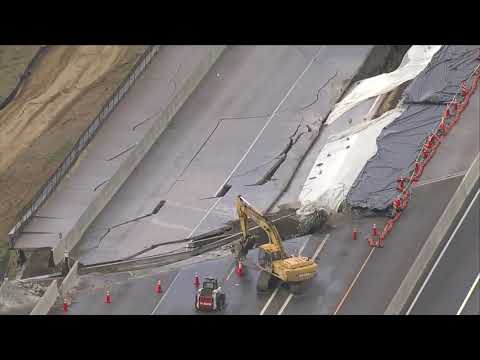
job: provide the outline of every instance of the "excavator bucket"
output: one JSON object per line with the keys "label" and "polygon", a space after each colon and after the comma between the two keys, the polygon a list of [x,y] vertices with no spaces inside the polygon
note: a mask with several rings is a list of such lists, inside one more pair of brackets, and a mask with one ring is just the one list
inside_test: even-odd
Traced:
{"label": "excavator bucket", "polygon": [[241,260],[245,258],[250,250],[254,247],[255,243],[254,237],[250,237],[245,241],[242,239],[236,241],[232,243],[232,245],[231,249],[232,253],[237,260]]}

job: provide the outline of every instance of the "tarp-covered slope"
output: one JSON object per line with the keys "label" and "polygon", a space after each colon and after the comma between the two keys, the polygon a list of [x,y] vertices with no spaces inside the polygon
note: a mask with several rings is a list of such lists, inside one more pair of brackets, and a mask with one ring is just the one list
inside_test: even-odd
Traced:
{"label": "tarp-covered slope", "polygon": [[[328,142],[322,149],[313,166],[299,196],[301,206],[297,213],[303,215],[312,214],[315,210],[322,209],[329,213],[338,211],[345,199],[353,183],[360,173],[369,159],[377,153],[377,138],[385,127],[389,124],[405,110],[403,106],[397,106],[396,108],[375,119],[369,119],[367,115],[360,124],[349,128],[343,132],[329,137]],[[360,105],[368,103],[370,99],[385,94],[418,75],[428,64],[436,52],[440,50],[441,46],[423,45],[414,45],[406,53],[400,65],[395,71],[365,79],[357,83],[346,97],[336,105],[325,123],[329,124],[349,114],[355,117],[355,108],[359,109]],[[375,107],[376,102],[374,102],[369,112]]]}
{"label": "tarp-covered slope", "polygon": [[354,181],[366,163],[377,151],[376,140],[382,129],[402,113],[403,107],[398,107],[373,120],[351,129],[349,131],[330,138],[328,143],[322,149],[305,183],[299,196],[302,207],[298,214],[308,213],[315,209],[322,208],[329,212],[337,212]]}
{"label": "tarp-covered slope", "polygon": [[415,78],[429,63],[434,55],[441,49],[441,45],[414,45],[407,52],[398,68],[394,71],[389,73],[385,73],[360,81],[344,99],[336,105],[326,122],[329,125],[343,114],[363,101],[369,98],[384,94],[394,89],[405,82]]}
{"label": "tarp-covered slope", "polygon": [[404,112],[383,130],[377,140],[377,152],[366,164],[355,181],[347,196],[347,203],[354,208],[365,208],[375,211],[384,211],[389,209],[392,201],[397,194],[396,187],[396,180],[401,176],[407,176],[413,169],[415,161],[421,149],[424,139],[431,134],[438,124],[445,106],[459,90],[460,81],[467,79],[473,71],[480,63],[480,46],[456,46],[443,46],[434,56],[429,64],[415,79],[405,91],[403,95],[406,108]]}

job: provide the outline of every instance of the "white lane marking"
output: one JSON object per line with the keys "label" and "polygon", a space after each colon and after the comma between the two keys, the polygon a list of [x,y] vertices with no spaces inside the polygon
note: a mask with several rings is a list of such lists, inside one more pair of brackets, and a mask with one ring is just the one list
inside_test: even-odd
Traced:
{"label": "white lane marking", "polygon": [[330,234],[327,234],[324,239],[320,245],[317,249],[312,259],[314,262],[316,258],[319,254],[323,248],[326,242],[330,236]]}
{"label": "white lane marking", "polygon": [[[325,244],[330,236],[330,234],[327,234],[320,245],[318,247],[313,256],[312,260],[315,261],[315,260],[322,250],[325,245]],[[280,309],[277,314],[278,315],[282,315],[285,309],[290,301],[293,297],[293,293],[290,293]],[[298,253],[298,257],[300,255],[307,244],[306,240],[302,247]]]}
{"label": "white lane marking", "polygon": [[456,234],[477,198],[480,192],[478,189],[477,192],[457,225],[454,230],[441,252],[427,276],[425,280],[406,313],[406,315],[409,315],[412,309],[416,303],[419,297],[423,291],[430,278],[447,249],[450,243]]}
{"label": "white lane marking", "polygon": [[[327,234],[322,241],[322,242],[317,249],[312,259],[314,262],[316,258],[323,248],[326,242],[330,236],[330,234]],[[293,297],[294,296],[291,292],[282,306],[277,314],[278,315],[282,315],[289,302],[290,302]],[[298,256],[301,256],[302,253],[309,239],[304,243],[304,244],[300,250]]]}
{"label": "white lane marking", "polygon": [[290,301],[292,299],[293,295],[294,294],[290,293],[285,302],[277,314],[278,315],[282,315],[283,312],[286,307]]}
{"label": "white lane marking", "polygon": [[260,315],[263,315],[267,309],[271,302],[278,292],[279,291],[279,287],[277,287],[270,297],[267,302],[263,308],[260,313]]}
{"label": "white lane marking", "polygon": [[476,278],[468,293],[460,307],[456,315],[460,315],[462,312],[470,297],[478,283],[480,278],[480,273],[479,273]]}
{"label": "white lane marking", "polygon": [[364,268],[373,252],[374,252],[375,248],[372,248],[369,254],[358,272],[347,290],[337,307],[333,314],[334,315],[338,314],[337,313],[340,309],[350,292],[357,280]]}
{"label": "white lane marking", "polygon": [[427,180],[421,181],[413,185],[416,188],[426,185],[443,181],[448,180],[453,178],[458,177],[465,175],[467,171],[460,171],[462,172],[458,172],[445,176],[434,179]]}
{"label": "white lane marking", "polygon": [[161,298],[155,307],[151,314],[152,315],[154,315],[160,305],[167,296],[170,290],[173,286],[174,283],[180,274],[180,272],[178,272],[170,284],[167,290]]}
{"label": "white lane marking", "polygon": [[235,269],[235,266],[233,266],[232,270],[231,270],[226,279],[227,282],[233,273]]}
{"label": "white lane marking", "polygon": [[298,252],[298,256],[302,256],[301,255],[308,242],[310,238],[311,237],[307,238],[304,242],[304,243],[301,248],[300,248]]}
{"label": "white lane marking", "polygon": [[[285,101],[301,79],[311,66],[314,62],[320,53],[323,48],[323,45],[309,63],[300,75],[295,81],[286,94],[282,99],[270,116],[256,137],[242,157],[238,162],[222,184],[220,186],[216,192],[217,193],[224,187],[241,164],[255,145],[271,121]],[[222,198],[219,198],[209,209],[197,225],[192,231],[188,237],[191,237],[198,228]]]}

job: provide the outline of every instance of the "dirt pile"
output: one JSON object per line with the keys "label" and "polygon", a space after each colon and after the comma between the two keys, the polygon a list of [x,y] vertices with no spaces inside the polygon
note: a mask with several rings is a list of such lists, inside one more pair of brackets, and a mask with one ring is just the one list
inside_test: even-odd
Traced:
{"label": "dirt pile", "polygon": [[0,109],[3,104],[12,94],[20,82],[27,69],[29,65],[38,53],[41,46],[37,45],[0,45]]}

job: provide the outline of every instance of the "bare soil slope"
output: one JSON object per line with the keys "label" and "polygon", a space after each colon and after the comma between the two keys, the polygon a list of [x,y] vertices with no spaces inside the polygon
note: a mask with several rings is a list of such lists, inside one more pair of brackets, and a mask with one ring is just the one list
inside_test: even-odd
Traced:
{"label": "bare soil slope", "polygon": [[0,45],[0,104],[2,104],[9,96],[16,87],[28,66],[42,46],[36,45]]}

